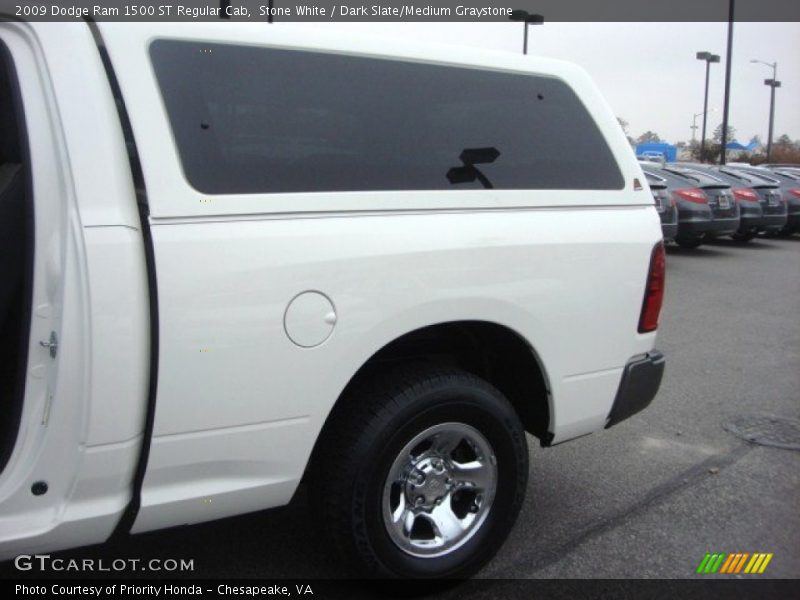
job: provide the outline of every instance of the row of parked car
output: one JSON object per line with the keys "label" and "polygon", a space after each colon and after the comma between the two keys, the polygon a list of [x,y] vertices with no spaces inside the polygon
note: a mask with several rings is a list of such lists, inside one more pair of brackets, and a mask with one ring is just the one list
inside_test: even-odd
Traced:
{"label": "row of parked car", "polygon": [[739,242],[748,242],[759,233],[789,235],[800,232],[800,167],[787,165],[752,166],[738,163],[733,165],[708,165],[692,163],[660,163],[639,159],[653,195],[661,220],[664,238],[687,248],[696,248],[705,241],[722,236],[729,236]]}

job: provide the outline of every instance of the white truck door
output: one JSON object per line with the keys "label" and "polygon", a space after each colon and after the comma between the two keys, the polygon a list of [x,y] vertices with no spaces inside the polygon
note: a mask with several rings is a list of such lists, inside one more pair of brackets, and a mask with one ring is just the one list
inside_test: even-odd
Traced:
{"label": "white truck door", "polygon": [[[3,323],[2,353],[6,363],[1,385],[6,417],[2,425],[3,469],[0,479],[0,546],[28,536],[31,530],[40,528],[58,512],[75,474],[75,461],[51,459],[57,454],[68,460],[70,454],[68,440],[77,434],[81,425],[81,413],[64,414],[69,398],[60,396],[63,389],[77,374],[63,372],[72,366],[62,358],[76,344],[73,338],[64,346],[64,322],[65,278],[70,251],[67,246],[66,212],[69,191],[46,90],[40,75],[43,69],[41,52],[29,27],[7,22],[0,25],[0,99],[3,124],[0,146],[1,199],[4,221],[3,245],[8,246],[2,259],[3,295],[0,318]],[[65,420],[53,428],[54,418]],[[77,330],[68,335],[79,337]]]}
{"label": "white truck door", "polygon": [[[140,456],[146,399],[148,341],[147,282],[134,192],[124,143],[108,81],[89,28],[83,23],[28,23],[0,22],[0,195],[18,221],[10,226],[11,251],[0,256],[2,283],[18,282],[0,305],[3,333],[0,352],[14,364],[0,383],[0,438],[7,451],[0,477],[0,558],[102,542],[113,532],[131,499],[133,475]],[[17,409],[18,418],[4,418]]]}

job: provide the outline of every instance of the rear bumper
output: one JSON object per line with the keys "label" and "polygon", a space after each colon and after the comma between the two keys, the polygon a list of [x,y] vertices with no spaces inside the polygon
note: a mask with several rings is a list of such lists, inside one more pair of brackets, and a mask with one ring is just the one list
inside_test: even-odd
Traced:
{"label": "rear bumper", "polygon": [[719,235],[725,235],[737,232],[740,226],[740,218],[737,216],[732,218],[714,218],[711,229],[707,232]]}
{"label": "rear bumper", "polygon": [[662,222],[661,226],[662,230],[662,234],[664,239],[673,239],[677,236],[678,230],[678,222],[668,223],[664,223]]}
{"label": "rear bumper", "polygon": [[765,215],[760,219],[759,229],[770,231],[775,231],[784,227],[787,223],[787,214],[782,214],[780,215]]}
{"label": "rear bumper", "polygon": [[761,225],[763,215],[763,211],[760,204],[757,202],[739,202],[740,214],[740,225],[739,232],[744,233],[757,230]]}
{"label": "rear bumper", "polygon": [[619,387],[606,424],[606,429],[626,419],[639,412],[648,406],[656,395],[662,379],[665,363],[665,357],[661,352],[654,350],[645,355],[632,358],[624,368]]}
{"label": "rear bumper", "polygon": [[708,233],[719,235],[723,235],[735,233],[740,228],[740,220],[738,216],[734,218],[708,220],[680,221],[679,226],[681,233],[699,234]]}
{"label": "rear bumper", "polygon": [[747,232],[759,229],[762,225],[763,216],[745,216],[743,215],[740,220],[740,225],[739,232]]}
{"label": "rear bumper", "polygon": [[711,230],[713,222],[711,219],[694,219],[690,220],[680,220],[678,226],[679,232],[684,235],[687,234],[702,234]]}

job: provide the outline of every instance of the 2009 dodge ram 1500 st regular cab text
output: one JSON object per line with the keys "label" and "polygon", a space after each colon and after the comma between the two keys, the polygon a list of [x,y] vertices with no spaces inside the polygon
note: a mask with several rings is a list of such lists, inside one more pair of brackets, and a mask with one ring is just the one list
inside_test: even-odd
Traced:
{"label": "2009 dodge ram 1500 st regular cab text", "polygon": [[367,573],[385,576],[463,576],[475,572],[501,545],[520,511],[529,470],[525,430],[547,447],[610,426],[645,407],[657,392],[665,359],[653,349],[663,290],[664,258],[659,219],[645,179],[610,109],[582,70],[570,64],[514,55],[333,37],[256,24],[6,23],[0,23],[2,130],[2,388],[0,504],[0,551],[4,557],[103,542],[115,532],[142,532],[285,505],[302,479],[330,547]]}

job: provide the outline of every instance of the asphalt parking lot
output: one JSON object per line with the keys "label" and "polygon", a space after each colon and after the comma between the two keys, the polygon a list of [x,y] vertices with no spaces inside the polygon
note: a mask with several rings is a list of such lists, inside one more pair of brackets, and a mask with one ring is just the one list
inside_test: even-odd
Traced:
{"label": "asphalt parking lot", "polygon": [[[692,578],[705,552],[769,552],[775,554],[763,577],[800,578],[800,452],[752,444],[729,433],[722,426],[743,415],[763,414],[800,419],[800,239],[758,239],[747,245],[721,241],[691,251],[669,248],[667,292],[657,346],[667,355],[667,368],[661,390],[650,409],[610,430],[546,450],[531,441],[531,474],[526,503],[514,532],[497,557],[478,576],[489,578]],[[137,536],[102,546],[70,552],[64,556],[193,558],[195,569],[188,577],[328,578],[342,575],[335,558],[327,553],[308,518],[306,498],[302,489],[290,507],[202,525]],[[14,575],[7,563],[1,573]]]}

